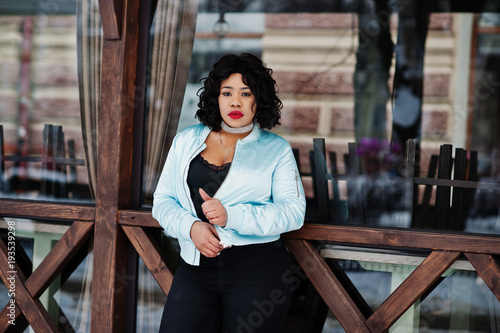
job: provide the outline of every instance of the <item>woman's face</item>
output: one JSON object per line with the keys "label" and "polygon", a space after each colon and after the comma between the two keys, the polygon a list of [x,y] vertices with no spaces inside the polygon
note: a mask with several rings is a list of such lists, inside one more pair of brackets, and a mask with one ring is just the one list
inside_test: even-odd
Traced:
{"label": "woman's face", "polygon": [[256,109],[255,96],[247,85],[243,83],[242,76],[240,73],[235,73],[230,75],[227,79],[221,82],[220,93],[218,99],[219,108],[222,118],[227,125],[231,127],[240,127],[248,125],[253,121]]}

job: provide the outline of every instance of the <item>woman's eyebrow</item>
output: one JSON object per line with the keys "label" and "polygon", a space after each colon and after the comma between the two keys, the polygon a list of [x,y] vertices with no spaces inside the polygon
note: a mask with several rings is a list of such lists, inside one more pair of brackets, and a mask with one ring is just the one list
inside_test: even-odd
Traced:
{"label": "woman's eyebrow", "polygon": [[[234,89],[234,87],[230,86],[222,86],[221,89]],[[250,87],[248,87],[244,86],[246,87],[241,87],[240,90],[250,90]]]}

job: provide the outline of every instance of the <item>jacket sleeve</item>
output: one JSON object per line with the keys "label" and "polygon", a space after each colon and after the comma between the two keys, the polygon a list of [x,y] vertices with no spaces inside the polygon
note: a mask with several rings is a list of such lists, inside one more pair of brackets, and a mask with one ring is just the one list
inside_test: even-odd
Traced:
{"label": "jacket sleeve", "polygon": [[224,229],[234,230],[241,235],[271,236],[298,229],[303,225],[304,221],[306,204],[304,192],[296,163],[290,146],[288,146],[278,162],[273,173],[271,186],[272,198],[272,202],[263,204],[249,203],[245,203],[233,205],[226,208],[228,218],[227,223]]}
{"label": "jacket sleeve", "polygon": [[191,213],[191,211],[180,204],[178,190],[184,190],[179,188],[177,184],[179,177],[183,177],[183,170],[180,169],[179,156],[182,152],[178,145],[178,137],[176,137],[172,145],[168,155],[154,195],[152,215],[164,229],[169,236],[179,239],[187,240],[191,240],[190,236],[190,232],[192,224],[199,219]]}

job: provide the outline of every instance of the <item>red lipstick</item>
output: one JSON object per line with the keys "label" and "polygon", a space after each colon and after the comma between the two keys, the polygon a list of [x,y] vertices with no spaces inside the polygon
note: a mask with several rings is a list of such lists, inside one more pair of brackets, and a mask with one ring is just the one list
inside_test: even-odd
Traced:
{"label": "red lipstick", "polygon": [[230,118],[235,119],[239,119],[239,118],[243,117],[243,113],[239,111],[235,110],[233,111],[231,111],[228,115]]}

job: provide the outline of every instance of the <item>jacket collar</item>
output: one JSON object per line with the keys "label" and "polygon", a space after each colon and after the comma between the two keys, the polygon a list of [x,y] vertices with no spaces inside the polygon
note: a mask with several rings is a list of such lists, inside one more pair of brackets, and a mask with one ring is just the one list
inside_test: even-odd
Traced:
{"label": "jacket collar", "polygon": [[254,124],[254,126],[251,132],[246,137],[241,140],[244,142],[249,142],[255,140],[260,136],[261,132],[261,130],[258,124]]}

